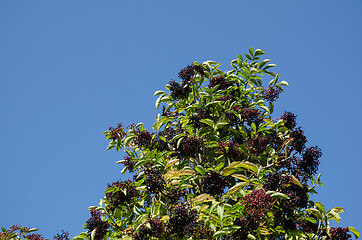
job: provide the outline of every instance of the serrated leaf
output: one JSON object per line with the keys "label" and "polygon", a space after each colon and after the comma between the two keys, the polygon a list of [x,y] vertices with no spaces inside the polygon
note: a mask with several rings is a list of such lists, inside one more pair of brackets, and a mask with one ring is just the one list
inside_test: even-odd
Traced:
{"label": "serrated leaf", "polygon": [[246,185],[247,185],[247,182],[240,182],[238,183],[231,188],[229,190],[226,194],[225,196],[230,196],[232,194],[236,192]]}
{"label": "serrated leaf", "polygon": [[195,167],[195,170],[201,174],[203,176],[205,176],[205,172],[206,173],[204,168],[200,165],[199,165]]}
{"label": "serrated leaf", "polygon": [[245,182],[249,182],[249,178],[244,175],[240,174],[232,174],[232,177],[234,177]]}
{"label": "serrated leaf", "polygon": [[230,233],[230,231],[224,231],[223,230],[215,232],[215,235],[214,233],[213,238],[216,238],[221,236],[226,235]]}

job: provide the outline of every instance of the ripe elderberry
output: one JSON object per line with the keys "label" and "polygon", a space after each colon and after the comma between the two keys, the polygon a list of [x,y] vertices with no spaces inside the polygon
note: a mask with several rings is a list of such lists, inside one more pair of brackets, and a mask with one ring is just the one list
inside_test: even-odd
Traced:
{"label": "ripe elderberry", "polygon": [[254,219],[260,219],[271,209],[272,205],[272,198],[261,189],[259,189],[253,191],[249,194],[242,198],[242,200],[246,208],[246,213]]}
{"label": "ripe elderberry", "polygon": [[219,148],[218,152],[227,156],[235,161],[241,160],[240,159],[242,155],[242,151],[239,148],[240,145],[239,144],[232,141],[228,141],[228,142],[218,142]]}
{"label": "ripe elderberry", "polygon": [[124,131],[124,127],[123,127],[122,123],[118,123],[116,128],[110,127],[109,128],[110,133],[109,134],[111,135],[111,139],[115,140],[119,138],[123,138],[126,134]]}
{"label": "ripe elderberry", "polygon": [[133,235],[133,240],[141,240],[148,239],[151,237],[159,238],[165,231],[165,227],[162,221],[159,219],[151,217],[152,218],[148,218],[147,222],[141,225],[138,231],[138,233]]}
{"label": "ripe elderberry", "polygon": [[139,146],[142,147],[149,147],[151,146],[152,134],[145,130],[142,131],[138,129],[134,129],[134,131],[136,135],[135,143]]}
{"label": "ripe elderberry", "polygon": [[178,187],[170,187],[172,188],[168,188],[165,194],[166,198],[167,198],[169,203],[173,205],[177,204],[182,198],[186,198],[187,194],[187,193],[186,189],[181,189]]}
{"label": "ripe elderberry", "polygon": [[263,121],[259,116],[260,112],[258,109],[242,108],[240,111],[243,119],[245,121],[250,125],[252,124],[250,123],[255,123],[256,127],[257,126]]}
{"label": "ripe elderberry", "polygon": [[156,193],[156,194],[162,191],[165,187],[166,183],[161,173],[158,169],[145,169],[146,177],[144,181],[144,183],[146,186],[148,192],[152,194],[152,193]]}
{"label": "ripe elderberry", "polygon": [[63,229],[61,234],[57,233],[54,237],[54,240],[69,240],[69,233],[64,231]]}
{"label": "ripe elderberry", "polygon": [[92,209],[91,211],[90,209],[91,217],[91,218],[87,220],[86,225],[85,223],[85,228],[88,229],[88,233],[90,234],[94,229],[95,231],[95,238],[96,240],[100,240],[104,238],[102,237],[107,233],[109,226],[110,226],[108,222],[101,220],[101,215],[102,215],[100,211]]}
{"label": "ripe elderberry", "polygon": [[201,183],[203,187],[204,192],[205,192],[213,196],[215,195],[219,195],[223,193],[225,188],[226,187],[228,182],[226,179],[227,178],[223,176],[219,173],[213,170],[213,171],[210,172],[203,177]]}
{"label": "ripe elderberry", "polygon": [[190,136],[184,138],[181,143],[178,150],[179,150],[181,155],[185,157],[194,157],[199,153],[201,152],[202,144],[202,140],[198,138],[195,138]]}
{"label": "ripe elderberry", "polygon": [[281,119],[285,121],[284,124],[284,126],[291,130],[296,126],[296,115],[290,112],[285,111],[281,117]]}
{"label": "ripe elderberry", "polygon": [[226,81],[225,77],[221,75],[222,76],[218,76],[211,79],[209,84],[208,86],[209,88],[213,88],[217,86],[217,90],[223,89],[223,90],[228,88],[228,87],[232,85],[227,81]]}
{"label": "ripe elderberry", "polygon": [[184,84],[180,84],[174,81],[175,80],[170,80],[172,81],[169,81],[171,94],[171,97],[176,100],[181,99],[186,99],[191,91],[190,87],[188,86],[184,86]]}
{"label": "ripe elderberry", "polygon": [[178,75],[183,81],[184,84],[188,83],[195,74],[198,73],[201,75],[204,75],[204,71],[202,67],[203,66],[198,66],[191,64],[193,65],[189,65],[181,70],[180,71]]}
{"label": "ripe elderberry", "polygon": [[265,151],[268,143],[268,139],[266,137],[262,136],[255,136],[255,137],[250,139],[248,145],[248,147],[251,153],[255,154],[259,154]]}
{"label": "ripe elderberry", "polygon": [[305,147],[307,140],[304,134],[304,130],[303,132],[300,127],[292,131],[291,138],[292,136],[292,148],[299,153],[301,153]]}
{"label": "ripe elderberry", "polygon": [[112,209],[118,206],[131,203],[134,199],[136,195],[136,187],[134,186],[134,182],[129,180],[125,181],[119,180],[111,184],[107,183],[107,188],[113,187],[117,187],[119,189],[118,191],[108,192],[106,193],[106,197],[110,202],[112,206],[111,207]]}
{"label": "ripe elderberry", "polygon": [[298,163],[298,167],[302,172],[307,174],[308,175],[312,175],[317,173],[319,164],[319,159],[322,155],[321,149],[317,146],[313,146],[315,147],[310,147],[305,149],[303,153],[303,157]]}
{"label": "ripe elderberry", "polygon": [[351,238],[351,234],[349,234],[349,232],[348,228],[345,228],[337,227],[335,228],[331,228],[330,231],[330,237],[327,237],[327,239],[334,240],[349,240],[353,238]]}
{"label": "ripe elderberry", "polygon": [[134,167],[136,163],[133,160],[132,162],[132,157],[128,155],[125,155],[124,157],[124,161],[123,163],[126,168],[131,172],[135,171],[134,170]]}
{"label": "ripe elderberry", "polygon": [[183,203],[173,207],[175,208],[171,211],[171,215],[167,225],[167,229],[168,229],[170,234],[178,235],[180,236],[185,235],[191,237],[195,229],[194,228],[196,221],[197,223],[198,216],[197,212],[191,209],[190,205]]}
{"label": "ripe elderberry", "polygon": [[274,102],[275,100],[279,98],[279,94],[282,92],[279,88],[273,86],[269,87],[270,88],[264,90],[263,92],[264,98],[270,102]]}

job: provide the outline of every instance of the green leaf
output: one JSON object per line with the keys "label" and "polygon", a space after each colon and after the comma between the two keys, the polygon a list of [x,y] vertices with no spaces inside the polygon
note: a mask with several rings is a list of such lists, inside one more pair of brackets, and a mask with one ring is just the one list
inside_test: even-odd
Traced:
{"label": "green leaf", "polygon": [[273,198],[278,199],[288,199],[290,198],[286,195],[282,193],[278,192],[274,193],[273,192],[270,196]]}
{"label": "green leaf", "polygon": [[266,59],[264,60],[259,64],[259,68],[261,68],[267,63],[271,60],[270,59]]}
{"label": "green leaf", "polygon": [[254,55],[255,53],[255,57],[256,56],[267,54],[262,50],[260,49],[256,49]]}
{"label": "green leaf", "polygon": [[197,165],[195,168],[195,170],[201,174],[203,176],[205,176],[205,170],[201,165]]}
{"label": "green leaf", "polygon": [[282,81],[276,85],[280,86],[289,86],[288,82],[284,81]]}
{"label": "green leaf", "polygon": [[212,120],[208,119],[201,119],[200,122],[201,122],[208,125],[212,127],[214,126],[214,122]]}
{"label": "green leaf", "polygon": [[164,94],[163,94],[159,96],[156,101],[155,106],[157,110],[159,106],[163,97],[164,97]]}
{"label": "green leaf", "polygon": [[213,238],[215,238],[225,235],[227,235],[231,232],[229,231],[224,231],[223,230],[215,232],[215,235],[214,233]]}
{"label": "green leaf", "polygon": [[360,233],[353,227],[348,227],[348,228],[354,235],[357,240],[360,236]]}
{"label": "green leaf", "polygon": [[231,188],[229,190],[226,194],[226,196],[230,196],[232,194],[236,192],[246,185],[247,185],[247,182],[240,182],[238,183]]}
{"label": "green leaf", "polygon": [[166,94],[166,92],[165,91],[161,91],[159,90],[155,92],[154,95],[155,96],[162,94]]}
{"label": "green leaf", "polygon": [[224,207],[219,205],[217,207],[217,212],[219,217],[220,223],[222,223],[224,218]]}
{"label": "green leaf", "polygon": [[320,211],[324,214],[325,214],[325,208],[322,203],[318,202],[315,202],[315,204]]}
{"label": "green leaf", "polygon": [[254,52],[253,48],[249,47],[249,52],[251,56],[254,56]]}

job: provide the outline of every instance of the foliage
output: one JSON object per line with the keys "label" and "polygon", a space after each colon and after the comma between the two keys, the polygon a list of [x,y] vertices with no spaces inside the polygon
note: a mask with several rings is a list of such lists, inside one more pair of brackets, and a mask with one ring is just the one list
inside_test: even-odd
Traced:
{"label": "foliage", "polygon": [[[297,126],[296,115],[287,111],[278,118],[272,118],[274,103],[283,91],[283,87],[289,84],[285,81],[279,81],[279,75],[270,70],[276,65],[269,63],[269,59],[262,60],[260,56],[265,54],[262,50],[249,48],[249,53],[241,55],[231,62],[232,70],[224,72],[219,69],[221,64],[211,61],[201,63],[195,62],[179,72],[180,83],[172,79],[166,87],[167,91],[155,91],[157,109],[163,104],[162,113],[158,114],[151,133],[141,123],[132,125],[127,129],[120,123],[104,133],[110,142],[107,150],[114,149],[126,153],[124,160],[116,162],[124,165],[123,173],[128,171],[135,174],[132,180],[121,180],[108,184],[104,198],[99,201],[99,206],[90,207],[91,216],[84,226],[87,231],[76,236],[74,240],[86,239],[90,240],[111,239],[137,240],[148,239],[217,239],[221,240],[258,239],[333,239],[351,239],[351,233],[358,239],[359,233],[353,228],[331,227],[330,220],[340,223],[340,215],[344,210],[339,206],[326,211],[322,203],[312,201],[312,195],[317,193],[316,188],[321,185],[320,174],[316,176],[322,152],[318,146],[306,146],[307,140],[303,130]],[[9,230],[3,229],[0,239],[45,239],[30,233],[36,229],[14,226]],[[262,77],[272,78],[267,86],[263,86]],[[68,239],[68,235],[64,234],[53,237],[57,239]]]}
{"label": "foliage", "polygon": [[[47,240],[38,233],[33,233],[39,230],[35,228],[33,228],[25,227],[17,225],[13,225],[8,230],[3,227],[2,226],[2,231],[0,234],[0,240]],[[69,240],[68,235],[69,237],[69,233],[62,230],[62,232],[60,235],[59,233],[55,235],[53,239],[56,240]]]}
{"label": "foliage", "polygon": [[[126,154],[125,159],[117,162],[124,164],[123,174],[128,170],[135,174],[133,180],[119,181],[109,185],[98,207],[91,207],[92,215],[97,212],[97,226],[86,225],[87,232],[81,233],[76,239],[234,239],[351,239],[351,232],[358,238],[359,234],[354,228],[331,228],[330,220],[340,221],[340,214],[344,208],[337,207],[326,211],[322,203],[312,201],[311,196],[316,193],[316,187],[321,185],[320,174],[315,178],[322,153],[318,146],[306,147],[307,139],[302,129],[297,126],[295,114],[286,111],[280,118],[272,118],[274,104],[287,82],[279,80],[279,75],[269,70],[276,65],[269,63],[269,59],[263,60],[259,57],[265,53],[261,50],[249,48],[249,53],[241,56],[231,62],[232,71],[224,72],[219,69],[220,64],[209,60],[201,64],[195,62],[180,71],[179,76],[182,82],[170,81],[166,87],[167,91],[156,91],[156,108],[164,104],[162,113],[158,114],[151,133],[141,123],[130,126],[127,132],[122,124],[105,132],[106,137],[110,141],[108,149],[123,150]],[[272,76],[267,88],[263,86],[262,77]]]}

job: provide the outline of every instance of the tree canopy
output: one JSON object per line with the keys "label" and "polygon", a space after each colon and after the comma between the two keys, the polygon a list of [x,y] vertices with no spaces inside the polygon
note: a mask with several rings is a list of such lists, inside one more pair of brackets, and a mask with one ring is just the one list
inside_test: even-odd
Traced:
{"label": "tree canopy", "polygon": [[[358,239],[359,233],[352,227],[331,227],[330,220],[340,222],[340,215],[344,210],[340,206],[327,210],[321,202],[316,202],[311,199],[322,184],[318,170],[322,152],[318,146],[310,146],[302,129],[297,123],[297,115],[286,110],[282,116],[272,117],[274,104],[288,83],[279,79],[279,75],[270,70],[277,65],[269,63],[270,59],[263,60],[261,56],[265,54],[263,50],[249,48],[249,52],[231,61],[231,70],[224,72],[218,68],[222,65],[211,60],[201,63],[195,62],[181,70],[178,74],[180,81],[171,80],[166,86],[166,91],[156,91],[156,109],[162,108],[162,112],[158,114],[151,131],[146,129],[141,122],[125,127],[121,122],[104,133],[110,142],[107,149],[124,152],[124,159],[116,163],[125,165],[121,173],[129,172],[135,174],[132,180],[120,180],[108,184],[104,198],[99,201],[99,205],[90,207],[91,218],[85,223],[86,231],[73,238],[90,240],[109,239],[140,240],[145,239],[233,239],[352,239],[352,234]],[[10,236],[14,239],[19,236],[15,231],[3,229],[0,240]],[[271,79],[267,85],[262,79]],[[28,233],[23,231],[22,237],[26,238]]]}

